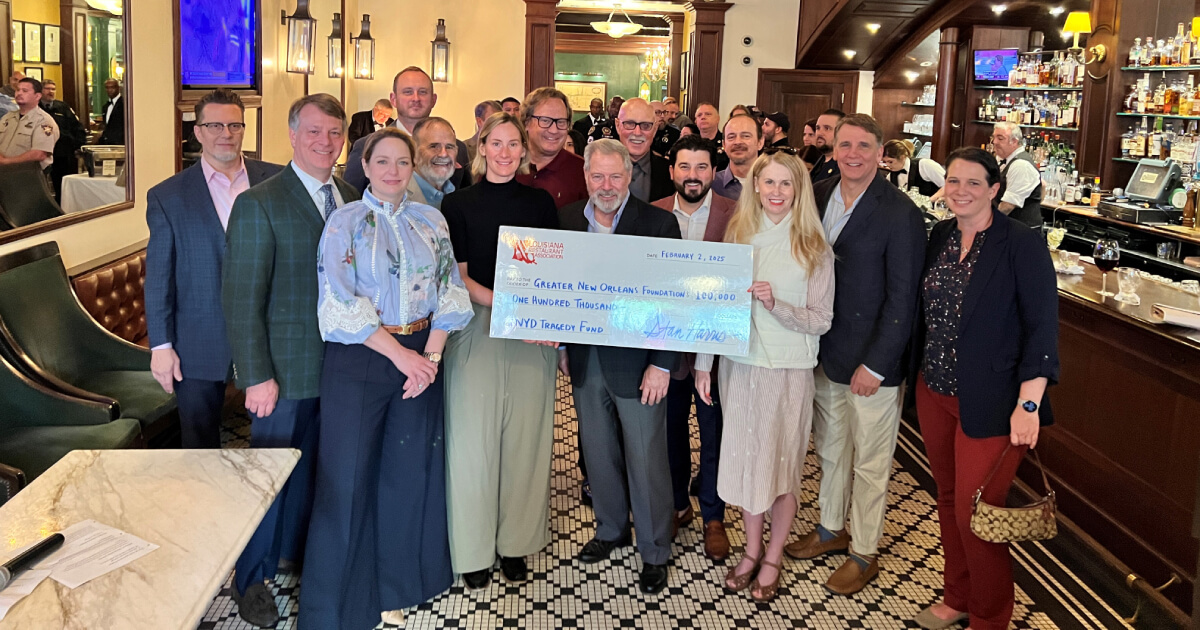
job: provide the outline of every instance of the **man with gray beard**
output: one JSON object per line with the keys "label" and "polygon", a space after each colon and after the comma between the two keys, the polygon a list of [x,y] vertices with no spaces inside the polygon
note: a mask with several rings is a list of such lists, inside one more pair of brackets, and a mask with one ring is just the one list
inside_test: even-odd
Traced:
{"label": "man with gray beard", "polygon": [[412,200],[440,209],[444,196],[454,191],[456,186],[450,181],[456,167],[457,144],[454,130],[448,121],[439,117],[429,117],[418,123],[414,130],[414,139],[417,149],[414,172],[408,187],[408,192]]}

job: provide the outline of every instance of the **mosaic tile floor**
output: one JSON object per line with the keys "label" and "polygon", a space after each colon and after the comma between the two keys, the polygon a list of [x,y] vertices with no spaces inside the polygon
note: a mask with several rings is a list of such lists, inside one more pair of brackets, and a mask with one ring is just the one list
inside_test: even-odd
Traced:
{"label": "mosaic tile floor", "polygon": [[[643,596],[635,585],[640,564],[633,546],[617,550],[609,562],[582,566],[573,558],[592,535],[592,512],[578,501],[580,479],[575,464],[577,452],[575,415],[568,384],[559,380],[551,500],[552,544],[528,560],[533,579],[517,587],[496,580],[483,592],[468,593],[459,579],[448,592],[407,612],[405,628],[641,628],[647,630],[685,628],[807,628],[815,630],[917,628],[912,616],[939,596],[942,562],[932,487],[918,433],[904,425],[889,489],[889,508],[883,537],[880,577],[853,598],[834,596],[821,586],[845,558],[837,557],[808,562],[788,561],[778,598],[770,604],[757,604],[744,594],[727,594],[720,586],[728,565],[715,564],[704,557],[702,534],[698,521],[677,536],[668,590],[657,596]],[[1056,629],[1132,628],[1039,543],[1015,547],[1018,589],[1013,628],[1045,630]],[[818,466],[810,451],[792,537],[808,531],[817,520]],[[201,630],[238,630],[254,628],[237,618],[227,582],[205,613]],[[298,575],[279,574],[275,594],[283,617],[276,628],[297,628]],[[230,417],[224,436],[227,447],[246,447],[250,427],[243,411]],[[745,539],[737,510],[730,508],[726,517],[734,553],[740,553]]]}

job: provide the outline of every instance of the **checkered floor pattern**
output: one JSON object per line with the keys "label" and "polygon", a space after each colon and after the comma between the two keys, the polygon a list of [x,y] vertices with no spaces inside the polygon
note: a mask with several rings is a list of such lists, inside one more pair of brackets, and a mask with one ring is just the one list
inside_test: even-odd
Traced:
{"label": "checkered floor pattern", "polygon": [[[916,628],[913,615],[938,598],[943,560],[939,547],[937,517],[927,478],[923,482],[917,464],[894,463],[878,579],[854,597],[833,596],[821,586],[845,558],[838,557],[812,562],[788,561],[777,600],[759,605],[744,594],[727,594],[721,586],[728,564],[715,564],[704,557],[702,534],[698,521],[677,535],[668,590],[657,596],[644,596],[635,587],[640,564],[633,546],[617,550],[609,562],[582,566],[573,558],[592,535],[592,509],[580,504],[575,415],[568,384],[559,379],[551,500],[552,544],[529,560],[532,580],[515,587],[496,579],[485,592],[467,592],[460,581],[440,596],[406,612],[406,628],[632,628],[672,630],[676,628],[806,628],[815,630]],[[1093,624],[1054,601],[1034,603],[1018,583],[1013,628],[1026,629],[1129,627],[1107,621]],[[810,451],[805,466],[806,479],[799,496],[799,512],[793,527],[793,537],[808,531],[818,519],[817,497],[820,469]],[[208,608],[200,625],[200,630],[236,630],[254,628],[238,618],[226,584]],[[276,600],[283,616],[277,628],[296,628],[299,580],[297,575],[280,574],[276,582]],[[243,411],[228,419],[224,439],[227,447],[246,447],[250,428]],[[738,511],[730,506],[726,517],[735,555],[743,549],[745,538]],[[698,440],[693,421],[693,443]]]}

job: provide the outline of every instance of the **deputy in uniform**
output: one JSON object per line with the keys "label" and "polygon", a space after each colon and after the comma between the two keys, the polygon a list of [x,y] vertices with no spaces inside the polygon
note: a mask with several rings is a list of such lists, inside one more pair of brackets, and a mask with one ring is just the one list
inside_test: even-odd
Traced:
{"label": "deputy in uniform", "polygon": [[668,112],[662,102],[655,101],[651,104],[655,109],[655,114],[657,126],[657,131],[652,146],[652,152],[657,155],[664,158],[668,157],[670,150],[678,140],[680,136],[680,131],[667,123],[666,116]]}
{"label": "deputy in uniform", "polygon": [[60,135],[58,127],[52,116],[39,107],[41,96],[41,81],[26,77],[20,80],[15,91],[15,99],[18,105],[18,111],[6,114],[0,121],[0,165],[37,161],[44,170],[52,164],[54,147]]}

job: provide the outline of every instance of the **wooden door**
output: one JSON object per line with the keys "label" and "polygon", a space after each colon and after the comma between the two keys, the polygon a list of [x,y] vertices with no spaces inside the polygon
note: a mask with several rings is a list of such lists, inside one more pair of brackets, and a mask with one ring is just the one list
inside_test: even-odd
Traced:
{"label": "wooden door", "polygon": [[858,73],[842,71],[823,71],[759,69],[757,106],[765,112],[781,111],[788,115],[794,130],[800,129],[805,121],[815,118],[827,109],[835,108],[851,114],[855,111],[857,99]]}

